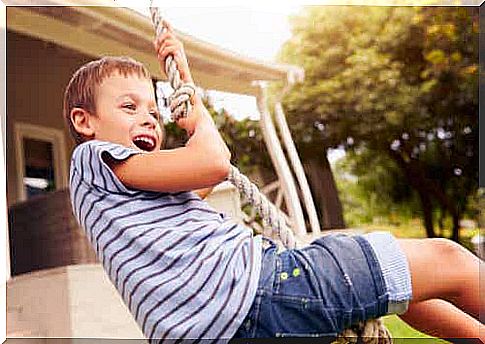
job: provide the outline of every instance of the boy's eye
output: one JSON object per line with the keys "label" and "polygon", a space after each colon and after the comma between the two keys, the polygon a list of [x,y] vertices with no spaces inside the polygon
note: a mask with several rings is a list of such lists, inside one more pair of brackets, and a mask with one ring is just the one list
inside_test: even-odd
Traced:
{"label": "boy's eye", "polygon": [[136,111],[136,105],[132,103],[126,103],[125,105],[124,103],[122,107],[129,110],[134,111]]}
{"label": "boy's eye", "polygon": [[153,110],[151,112],[150,110],[150,115],[152,116],[157,120],[159,119],[159,115],[157,111]]}

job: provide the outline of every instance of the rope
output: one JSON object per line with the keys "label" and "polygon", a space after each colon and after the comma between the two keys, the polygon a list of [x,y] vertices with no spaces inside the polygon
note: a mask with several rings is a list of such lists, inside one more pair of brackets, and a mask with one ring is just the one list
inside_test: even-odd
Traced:
{"label": "rope", "polygon": [[[245,176],[235,167],[231,166],[228,179],[238,190],[242,196],[250,202],[262,218],[266,236],[279,238],[284,246],[288,248],[296,248],[296,242],[294,234],[286,225],[284,218],[276,207],[259,191],[258,187]],[[165,70],[169,81],[175,92],[170,96],[169,101],[173,121],[185,117],[190,113],[191,107],[190,99],[195,93],[195,85],[182,82],[176,63],[173,57],[170,54],[165,61]],[[157,8],[151,6],[150,8],[152,19],[157,35],[163,33],[162,19]]]}
{"label": "rope", "polygon": [[[265,229],[264,235],[279,238],[285,247],[290,248],[295,248],[297,243],[294,234],[286,225],[284,217],[276,207],[268,200],[264,194],[260,192],[258,187],[253,183],[234,166],[231,165],[230,171],[228,179],[238,190],[253,206],[262,218]],[[175,92],[169,99],[173,120],[185,117],[190,113],[191,107],[190,99],[195,93],[195,85],[182,82],[175,61],[170,54],[165,61],[165,70],[171,85]],[[337,338],[337,343],[354,343],[361,342],[367,344],[390,344],[392,341],[390,334],[380,319],[373,319],[365,322],[360,322],[352,327],[343,331]],[[162,18],[159,12],[158,8],[152,6],[152,0],[150,9],[157,36],[163,32],[164,28],[161,24]]]}
{"label": "rope", "polygon": [[257,211],[262,218],[265,229],[270,229],[270,231],[263,233],[270,238],[275,236],[281,240],[285,247],[290,248],[296,248],[296,241],[292,231],[290,231],[286,225],[284,217],[279,214],[279,210],[274,206],[258,188],[254,183],[253,183],[234,166],[231,165],[230,171],[228,179]]}
{"label": "rope", "polygon": [[[196,91],[195,85],[188,83],[183,83],[178,72],[176,63],[172,55],[168,55],[165,61],[165,72],[172,87],[176,91],[168,98],[172,115],[172,119],[175,120],[186,117],[191,111],[191,105],[190,100]],[[152,15],[152,19],[156,32],[157,37],[164,32],[165,28],[162,24],[162,19],[159,13],[158,8],[150,7],[150,10]]]}
{"label": "rope", "polygon": [[373,319],[365,322],[360,322],[353,326],[349,328],[344,330],[337,338],[336,342],[344,344],[349,343],[377,344],[392,344],[393,342],[391,336],[389,332],[380,319]]}

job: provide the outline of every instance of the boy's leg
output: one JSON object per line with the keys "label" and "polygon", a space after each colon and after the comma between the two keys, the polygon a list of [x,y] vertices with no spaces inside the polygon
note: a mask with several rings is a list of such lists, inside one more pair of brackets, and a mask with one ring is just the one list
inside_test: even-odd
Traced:
{"label": "boy's leg", "polygon": [[447,301],[435,299],[424,301],[410,304],[408,311],[404,314],[400,316],[405,322],[419,330],[429,335],[441,338],[478,338],[485,343],[485,327],[477,320],[459,309]]}
{"label": "boy's leg", "polygon": [[454,242],[446,239],[402,239],[398,241],[408,260],[410,271],[414,303],[432,299],[443,299],[452,303],[478,320],[481,309],[485,311],[485,298],[480,298],[479,277],[479,267],[482,262],[475,256],[467,250]]}
{"label": "boy's leg", "polygon": [[[476,338],[485,331],[485,326],[478,321],[480,308],[485,309],[485,299],[480,299],[479,280],[479,267],[481,263],[479,259],[461,246],[449,240],[443,239],[404,239],[398,241],[408,260],[411,273],[413,296],[408,312],[401,316],[406,321],[418,329],[430,334],[433,328],[440,337],[467,337],[471,336]],[[460,310],[449,303],[454,303]],[[463,312],[471,314],[475,319]],[[435,299],[442,299],[447,301],[440,301]]]}

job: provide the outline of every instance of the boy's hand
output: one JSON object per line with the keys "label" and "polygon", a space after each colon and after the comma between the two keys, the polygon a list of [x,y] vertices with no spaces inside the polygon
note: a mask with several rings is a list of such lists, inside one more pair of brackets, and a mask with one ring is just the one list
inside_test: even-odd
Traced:
{"label": "boy's hand", "polygon": [[205,107],[202,101],[199,97],[195,96],[192,102],[193,105],[191,111],[186,118],[182,118],[178,119],[176,123],[180,128],[185,129],[191,137],[197,126],[203,124],[203,123],[207,124],[214,125],[214,123],[208,111]]}
{"label": "boy's hand", "polygon": [[[155,39],[154,43],[161,69],[165,74],[165,61],[168,55],[172,55],[176,63],[181,79],[184,83],[193,83],[193,81],[183,46],[182,42],[176,37],[172,27],[166,20],[163,20],[162,25],[166,27],[163,33]],[[180,127],[188,131],[191,136],[201,115],[205,109],[200,98],[196,95],[191,97],[190,101],[193,106],[190,114],[188,114],[188,118],[180,119],[176,122]]]}
{"label": "boy's hand", "polygon": [[165,74],[165,60],[170,53],[175,60],[181,79],[185,83],[193,83],[193,81],[186,56],[184,50],[182,42],[175,36],[172,26],[167,21],[163,20],[162,25],[166,27],[166,29],[160,36],[155,39],[154,44],[155,49],[158,55],[158,59],[160,64],[161,69]]}
{"label": "boy's hand", "polygon": [[[178,120],[177,124],[184,129],[188,131],[190,137],[185,146],[202,146],[209,144],[213,153],[217,151],[216,156],[223,157],[229,161],[231,157],[231,154],[227,146],[223,140],[211,116],[200,99],[197,99],[192,109],[192,111],[187,118],[182,118]],[[207,159],[212,159],[209,155]]]}

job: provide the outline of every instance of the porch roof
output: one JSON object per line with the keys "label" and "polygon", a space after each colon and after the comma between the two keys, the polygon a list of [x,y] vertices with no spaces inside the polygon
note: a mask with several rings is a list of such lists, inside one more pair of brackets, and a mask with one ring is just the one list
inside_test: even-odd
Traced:
{"label": "porch roof", "polygon": [[[25,34],[96,57],[104,55],[127,55],[144,63],[154,77],[160,80],[166,79],[162,75],[153,48],[154,31],[150,18],[128,8],[113,7],[113,2],[106,0],[61,0],[49,0],[52,6],[32,7],[7,6],[7,29]],[[175,30],[184,45],[195,82],[203,88],[252,95],[257,95],[257,90],[251,83],[256,80],[285,80],[289,72],[301,78],[303,72],[299,67],[260,61],[237,54],[179,31]],[[18,1],[10,1],[14,6]]]}

